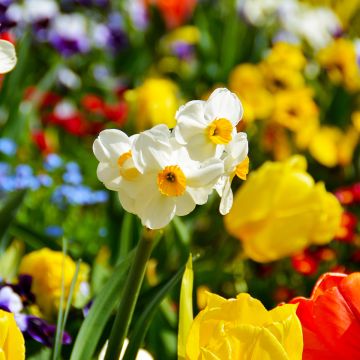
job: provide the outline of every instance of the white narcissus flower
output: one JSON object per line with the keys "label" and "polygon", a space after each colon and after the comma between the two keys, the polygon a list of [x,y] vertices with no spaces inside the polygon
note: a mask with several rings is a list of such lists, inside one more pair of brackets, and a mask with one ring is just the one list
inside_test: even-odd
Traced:
{"label": "white narcissus flower", "polygon": [[[139,350],[136,356],[135,360],[153,360],[153,358],[150,353],[143,349],[139,349]],[[124,357],[126,349],[129,343],[129,341],[130,340],[126,339],[124,340],[124,344],[120,354],[119,360],[120,360]],[[108,342],[106,342],[99,355],[99,356],[98,360],[104,360],[108,344]]]}
{"label": "white narcissus flower", "polygon": [[100,181],[109,189],[118,192],[120,201],[125,210],[134,213],[134,197],[129,195],[136,195],[135,191],[139,186],[139,181],[141,184],[140,174],[135,166],[132,158],[131,145],[137,135],[129,137],[122,131],[114,129],[109,129],[101,132],[98,137],[94,142],[93,147],[93,151],[99,163],[97,170],[97,175]]}
{"label": "white narcissus flower", "polygon": [[218,182],[215,186],[216,190],[221,197],[220,207],[219,210],[222,215],[226,215],[231,209],[233,202],[233,195],[231,185],[233,178],[237,175],[240,179],[245,180],[248,170],[249,160],[247,156],[248,152],[248,146],[247,135],[241,132],[236,134],[230,143],[226,147],[222,157],[224,164],[224,173]]}
{"label": "white narcissus flower", "polygon": [[133,144],[133,160],[137,168],[142,173],[140,188],[136,193],[134,209],[136,214],[140,217],[143,225],[151,229],[159,229],[167,225],[175,215],[183,216],[188,214],[195,209],[196,204],[205,204],[215,184],[223,173],[224,167],[222,160],[213,158],[201,163],[191,159],[186,147],[178,144],[172,136],[170,130],[164,125],[159,125],[138,135]]}
{"label": "white narcissus flower", "polygon": [[4,40],[0,40],[0,74],[2,74],[6,73],[10,71],[15,67],[17,60],[15,49],[14,45],[8,41]]}
{"label": "white narcissus flower", "polygon": [[192,159],[200,161],[203,161],[212,157],[220,158],[225,148],[225,145],[231,142],[236,133],[236,126],[242,117],[243,109],[238,97],[227,89],[223,88],[219,88],[212,93],[207,101],[202,101],[198,100],[189,102],[180,108],[176,114],[177,124],[174,130],[175,137],[178,142],[186,146]]}

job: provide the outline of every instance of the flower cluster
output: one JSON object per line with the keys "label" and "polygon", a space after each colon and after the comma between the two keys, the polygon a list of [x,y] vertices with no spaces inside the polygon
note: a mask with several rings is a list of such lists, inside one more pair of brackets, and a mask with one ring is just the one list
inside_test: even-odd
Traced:
{"label": "flower cluster", "polygon": [[231,184],[233,178],[236,174],[242,179],[246,178],[248,163],[247,157],[248,147],[246,134],[237,131],[236,127],[242,116],[242,106],[236,95],[223,88],[214,91],[207,101],[191,101],[181,107],[176,114],[177,123],[172,131],[165,125],[158,125],[149,130],[129,137],[119,130],[106,130],[100,133],[93,146],[94,154],[100,163],[97,172],[98,178],[110,189],[118,192],[120,201],[124,209],[139,216],[144,226],[153,229],[161,228],[167,225],[175,215],[182,216],[189,214],[198,205],[205,204],[214,187],[221,197],[220,212],[225,215],[231,208],[233,199]]}

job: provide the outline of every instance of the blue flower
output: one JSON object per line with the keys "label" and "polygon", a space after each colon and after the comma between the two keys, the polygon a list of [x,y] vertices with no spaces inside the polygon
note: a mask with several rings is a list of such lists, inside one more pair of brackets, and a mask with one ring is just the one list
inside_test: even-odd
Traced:
{"label": "blue flower", "polygon": [[10,156],[15,155],[17,148],[17,147],[16,143],[12,140],[8,138],[0,138],[0,152],[6,155]]}
{"label": "blue flower", "polygon": [[51,171],[57,169],[62,166],[63,162],[60,156],[54,153],[47,155],[45,162],[44,163],[44,168],[49,171]]}
{"label": "blue flower", "polygon": [[46,226],[45,231],[46,235],[53,237],[59,237],[63,235],[63,230],[60,226],[56,225],[51,225],[47,227]]}

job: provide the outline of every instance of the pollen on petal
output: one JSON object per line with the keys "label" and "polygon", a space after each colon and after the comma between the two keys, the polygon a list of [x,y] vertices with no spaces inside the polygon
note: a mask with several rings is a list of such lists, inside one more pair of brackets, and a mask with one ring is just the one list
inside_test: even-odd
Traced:
{"label": "pollen on petal", "polygon": [[158,173],[157,182],[159,191],[164,195],[169,196],[178,196],[182,195],[185,191],[186,187],[186,177],[180,167],[176,165],[166,166],[163,170]]}
{"label": "pollen on petal", "polygon": [[238,177],[243,180],[246,180],[248,172],[249,172],[249,157],[246,157],[242,162],[237,165],[235,172]]}
{"label": "pollen on petal", "polygon": [[232,138],[233,125],[232,124],[228,119],[224,118],[220,118],[213,121],[211,123],[207,128],[207,135],[210,140],[215,144],[226,144],[230,142]]}

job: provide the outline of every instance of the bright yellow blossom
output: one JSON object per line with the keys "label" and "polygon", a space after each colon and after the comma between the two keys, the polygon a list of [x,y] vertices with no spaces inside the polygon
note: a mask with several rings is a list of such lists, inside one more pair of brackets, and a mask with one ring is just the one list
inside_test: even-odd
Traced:
{"label": "bright yellow blossom", "polygon": [[305,83],[304,78],[301,72],[293,69],[289,67],[274,66],[268,65],[265,61],[260,65],[264,75],[267,88],[272,92],[298,89],[304,87]]}
{"label": "bright yellow blossom", "polygon": [[358,132],[352,127],[351,127],[345,132],[334,126],[323,126],[315,133],[310,143],[309,148],[310,154],[321,164],[328,167],[333,167],[338,165],[345,166],[351,163],[356,145],[358,144],[359,136]]}
{"label": "bright yellow blossom", "polygon": [[352,41],[343,38],[339,38],[332,43],[327,47],[323,49],[319,52],[318,59],[321,66],[326,70],[331,81],[336,84],[340,84],[350,91],[355,91],[360,89],[360,73],[357,61],[355,47]]}
{"label": "bright yellow blossom", "polygon": [[261,302],[244,293],[239,294],[236,299],[227,300],[215,294],[207,293],[207,307],[201,311],[193,321],[187,341],[186,360],[227,360],[234,359],[249,360],[253,359],[272,360],[302,360],[303,341],[301,324],[296,314],[296,306],[288,305],[279,306],[268,312]]}
{"label": "bright yellow blossom", "polygon": [[170,80],[163,78],[148,78],[144,83],[134,90],[130,90],[126,92],[125,97],[133,106],[135,110],[136,126],[139,130],[143,130],[158,124],[165,124],[171,128],[176,125],[175,114],[181,102],[178,94],[179,90],[176,84]]}
{"label": "bright yellow blossom", "polygon": [[301,156],[294,156],[284,162],[266,162],[258,170],[251,173],[248,179],[238,191],[235,196],[233,206],[229,214],[225,218],[225,226],[229,233],[242,241],[245,254],[252,259],[259,262],[270,262],[291,255],[302,250],[312,244],[324,244],[330,241],[338,229],[342,210],[335,196],[326,191],[322,183],[315,184],[314,180],[306,171],[307,164],[305,158]]}
{"label": "bright yellow blossom", "polygon": [[251,64],[241,64],[234,68],[229,77],[229,86],[230,90],[236,93],[242,102],[244,107],[244,122],[250,122],[256,119],[265,119],[270,115],[273,103],[271,95],[265,87],[265,84],[263,76],[258,66]]}
{"label": "bright yellow blossom", "polygon": [[306,64],[306,59],[301,50],[301,47],[297,45],[281,42],[277,42],[273,47],[266,57],[264,61],[268,66],[292,69],[292,70],[299,71],[303,70]]}
{"label": "bright yellow blossom", "polygon": [[[46,317],[50,317],[56,313],[58,309],[61,295],[63,260],[64,258],[64,278],[65,300],[66,302],[72,280],[75,274],[76,264],[69,256],[63,257],[63,253],[58,251],[54,251],[47,248],[43,248],[40,250],[34,251],[24,256],[20,265],[19,274],[27,274],[32,276],[32,283],[31,290],[35,295],[37,304],[42,312]],[[77,281],[76,291],[79,287],[80,283],[87,280],[88,270],[88,265],[82,264]]]}
{"label": "bright yellow blossom", "polygon": [[307,122],[318,118],[318,109],[312,97],[311,91],[306,88],[290,91],[282,91],[276,94],[274,100],[274,110],[272,116],[273,121],[295,132],[306,126]]}
{"label": "bright yellow blossom", "polygon": [[21,360],[25,359],[25,348],[24,339],[22,334],[15,321],[13,314],[2,310],[0,310],[0,360]]}

